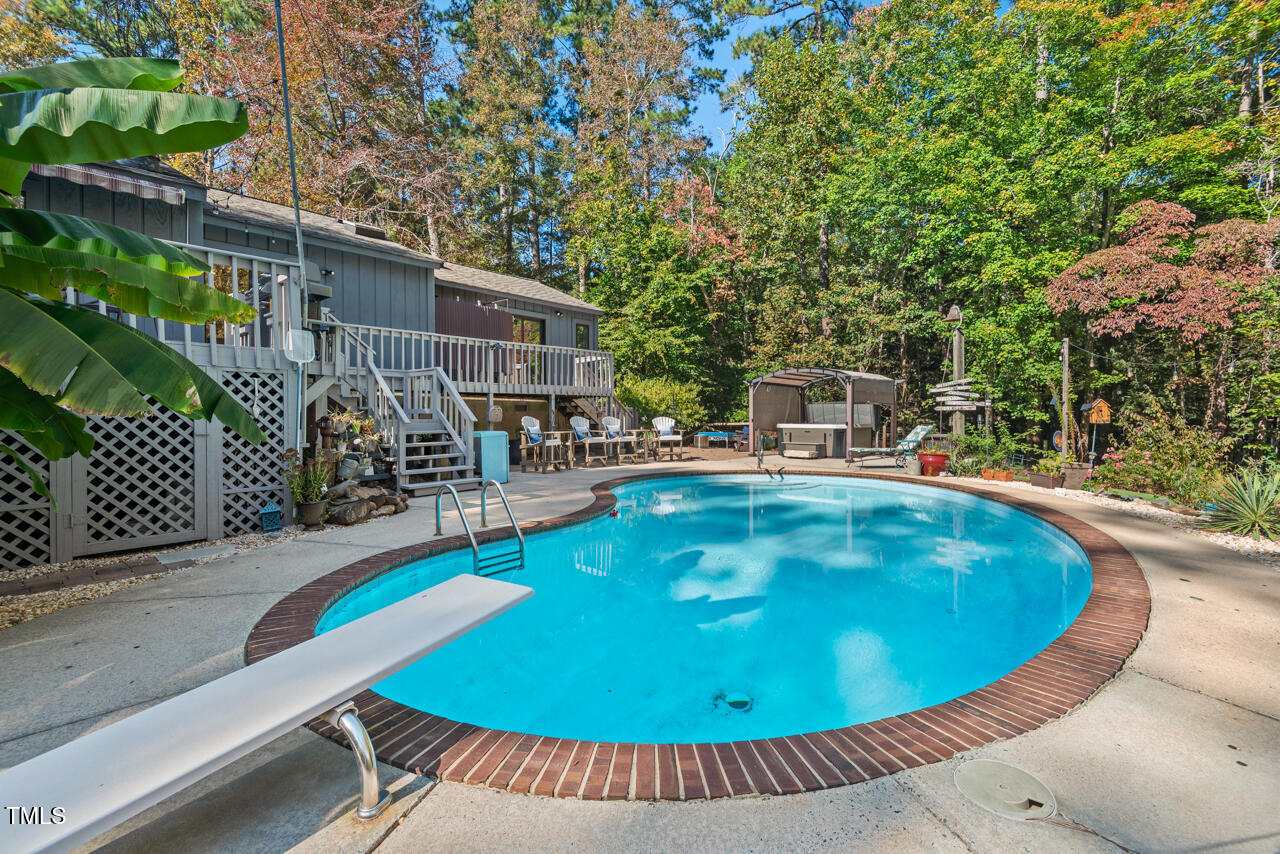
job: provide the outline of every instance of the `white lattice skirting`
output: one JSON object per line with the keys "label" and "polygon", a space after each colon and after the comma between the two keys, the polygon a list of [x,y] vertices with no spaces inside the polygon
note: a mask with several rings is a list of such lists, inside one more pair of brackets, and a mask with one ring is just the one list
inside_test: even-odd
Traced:
{"label": "white lattice skirting", "polygon": [[50,501],[33,492],[24,471],[8,455],[0,455],[0,569],[67,560],[79,556],[225,536],[258,528],[258,511],[269,501],[285,508],[287,495],[280,469],[290,421],[289,382],[284,371],[265,369],[209,368],[208,372],[254,415],[269,441],[253,447],[219,423],[196,422],[160,408],[149,418],[92,418],[89,427],[97,443],[90,459],[75,457],[50,464],[16,434],[0,434],[4,443],[20,452],[25,461],[43,474],[57,502],[56,514]]}

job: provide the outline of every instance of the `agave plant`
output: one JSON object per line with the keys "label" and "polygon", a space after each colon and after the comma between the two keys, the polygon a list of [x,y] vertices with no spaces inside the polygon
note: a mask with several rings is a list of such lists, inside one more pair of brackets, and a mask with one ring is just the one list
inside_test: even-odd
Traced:
{"label": "agave plant", "polygon": [[[145,416],[153,408],[148,398],[191,417],[218,420],[255,444],[266,439],[250,415],[210,377],[171,348],[115,320],[64,301],[66,287],[103,300],[131,314],[196,324],[225,319],[243,323],[254,315],[254,309],[192,278],[210,269],[198,259],[159,240],[88,218],[21,209],[16,202],[32,163],[70,164],[207,149],[230,141],[247,131],[246,108],[234,100],[173,92],[184,76],[176,61],[114,58],[76,61],[0,74],[0,319],[0,430],[16,431],[49,459],[90,453],[94,444],[81,415]],[[0,451],[14,458],[27,471],[36,490],[49,498],[48,486],[13,450],[0,442]]]}
{"label": "agave plant", "polygon": [[1268,475],[1258,471],[1247,471],[1226,480],[1216,501],[1216,509],[1212,510],[1206,525],[1210,529],[1242,535],[1249,535],[1256,539],[1264,536],[1270,539],[1280,538],[1280,475]]}

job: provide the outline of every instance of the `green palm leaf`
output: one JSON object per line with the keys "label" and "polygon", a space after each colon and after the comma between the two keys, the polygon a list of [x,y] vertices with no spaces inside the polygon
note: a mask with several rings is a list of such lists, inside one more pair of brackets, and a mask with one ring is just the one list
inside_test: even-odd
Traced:
{"label": "green palm leaf", "polygon": [[[78,163],[206,149],[232,141],[248,130],[247,114],[244,105],[233,100],[181,93],[96,88],[81,88],[61,90],[48,89],[0,94],[0,158],[27,163]],[[13,170],[4,170],[8,184],[0,188],[13,196],[21,191],[21,181],[13,182]]]}
{"label": "green palm leaf", "polygon": [[22,91],[84,87],[158,91],[168,91],[177,87],[183,81],[183,73],[179,63],[173,60],[140,58],[94,58],[0,73],[0,93]]}
{"label": "green palm leaf", "polygon": [[18,452],[0,442],[0,452],[10,456],[27,475],[34,490],[40,495],[46,498],[51,502],[53,511],[57,513],[57,505],[46,483],[40,473],[28,464]]}
{"label": "green palm leaf", "polygon": [[37,394],[10,372],[0,367],[0,430],[17,431],[48,459],[54,460],[63,458],[77,452],[87,457],[94,446],[94,438],[85,429],[86,420],[56,405],[52,397]]}
{"label": "green palm leaf", "polygon": [[6,245],[5,234],[0,231],[0,263],[5,267],[0,273],[0,284],[6,287],[27,290],[55,300],[58,296],[36,287],[50,281],[54,286],[67,285],[112,304],[129,314],[161,318],[184,323],[200,323],[216,319],[228,319],[238,323],[250,321],[256,314],[254,308],[199,281],[171,274],[152,267],[79,251],[41,247]]}
{"label": "green palm leaf", "polygon": [[[258,443],[266,438],[249,413],[201,369],[168,346],[117,321],[81,308],[41,300],[35,303],[40,310],[117,369],[127,384],[165,406],[188,416],[210,420],[215,418],[251,442]],[[57,403],[69,406],[64,398]]]}
{"label": "green palm leaf", "polygon": [[127,229],[78,216],[23,209],[0,210],[0,235],[6,243],[14,245],[24,244],[82,251],[154,267],[179,276],[192,276],[208,272],[209,266],[192,255],[167,243]]}
{"label": "green palm leaf", "polygon": [[58,404],[77,412],[110,415],[145,415],[151,410],[145,399],[106,358],[46,311],[59,305],[37,298],[28,299],[6,289],[0,289],[0,315],[7,320],[0,327],[0,363],[36,392],[54,397]]}

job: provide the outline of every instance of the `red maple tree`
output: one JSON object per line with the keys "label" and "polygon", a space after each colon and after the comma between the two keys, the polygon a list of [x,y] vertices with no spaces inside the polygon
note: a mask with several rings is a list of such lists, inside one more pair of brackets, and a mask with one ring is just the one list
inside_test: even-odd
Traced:
{"label": "red maple tree", "polygon": [[1178,204],[1144,201],[1128,207],[1120,217],[1124,227],[1118,245],[1087,254],[1049,283],[1047,295],[1051,307],[1059,313],[1075,308],[1091,318],[1088,329],[1095,334],[1120,337],[1141,327],[1171,331],[1190,344],[1212,332],[1231,328],[1235,314],[1257,306],[1254,291],[1268,276],[1274,275],[1278,222],[1258,223],[1242,219],[1232,219],[1194,229],[1195,215]]}

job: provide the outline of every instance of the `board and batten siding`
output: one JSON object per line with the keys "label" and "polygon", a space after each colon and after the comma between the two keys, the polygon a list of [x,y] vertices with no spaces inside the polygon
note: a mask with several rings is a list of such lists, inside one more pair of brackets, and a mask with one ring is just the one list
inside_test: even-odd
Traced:
{"label": "board and batten siding", "polygon": [[513,297],[504,297],[468,290],[437,279],[435,292],[438,297],[485,304],[499,302],[503,309],[515,315],[545,320],[547,340],[541,343],[553,346],[575,347],[575,325],[584,323],[590,330],[590,349],[598,347],[598,317],[593,314],[576,310],[566,306],[560,306]]}
{"label": "board and batten siding", "polygon": [[[323,303],[343,323],[430,332],[434,325],[433,270],[425,264],[419,265],[368,254],[355,247],[344,247],[304,235],[304,253],[306,260],[321,271],[332,271],[331,275],[320,274],[319,283],[333,289],[333,297]],[[211,217],[206,220],[204,231],[204,245],[228,250],[267,254],[287,260],[294,251],[293,241],[262,227],[217,221]]]}

